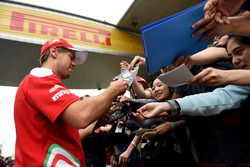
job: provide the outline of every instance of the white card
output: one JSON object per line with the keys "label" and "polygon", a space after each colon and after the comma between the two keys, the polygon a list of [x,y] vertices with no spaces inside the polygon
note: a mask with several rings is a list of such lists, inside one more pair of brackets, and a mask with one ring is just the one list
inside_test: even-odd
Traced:
{"label": "white card", "polygon": [[177,87],[188,83],[188,82],[193,76],[193,75],[190,71],[185,64],[183,64],[178,67],[164,74],[162,74],[158,77],[159,79],[160,80],[165,83],[169,86],[173,87]]}

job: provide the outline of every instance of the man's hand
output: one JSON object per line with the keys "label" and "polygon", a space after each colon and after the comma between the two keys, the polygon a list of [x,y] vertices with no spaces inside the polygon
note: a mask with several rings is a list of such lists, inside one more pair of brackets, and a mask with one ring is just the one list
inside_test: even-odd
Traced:
{"label": "man's hand", "polygon": [[149,103],[143,106],[136,111],[140,114],[140,115],[146,119],[149,118],[164,116],[168,116],[167,110],[168,112],[171,108],[170,104],[166,102],[156,102],[154,103]]}
{"label": "man's hand", "polygon": [[209,86],[217,86],[224,85],[228,84],[228,76],[225,70],[220,70],[209,67],[203,70],[195,76],[188,82],[193,83],[205,84]]}
{"label": "man's hand", "polygon": [[157,135],[161,135],[162,136],[171,130],[172,127],[171,126],[169,122],[165,122],[167,123],[164,123],[154,128],[155,132],[156,130]]}
{"label": "man's hand", "polygon": [[[203,25],[200,26],[192,35],[192,37],[194,37],[202,33],[204,33],[199,40],[199,42],[201,42],[209,38],[212,38],[216,36],[222,36],[231,33],[233,28],[233,24],[220,24],[214,20],[213,20],[207,24]],[[230,17],[229,20],[233,19],[235,17]]]}
{"label": "man's hand", "polygon": [[121,72],[124,71],[124,70],[129,68],[129,63],[125,61],[121,61],[123,62],[120,62],[120,66]]}
{"label": "man's hand", "polygon": [[144,57],[139,56],[135,56],[133,60],[131,61],[130,66],[129,65],[130,70],[134,69],[134,68],[136,65],[137,64],[141,65],[146,63],[146,61]]}
{"label": "man's hand", "polygon": [[111,82],[109,87],[107,88],[113,91],[111,92],[113,92],[115,96],[123,95],[125,93],[128,86],[127,82],[126,81],[122,79],[118,79],[118,80]]}
{"label": "man's hand", "polygon": [[[208,33],[201,37],[200,41],[202,41],[211,36],[209,36],[209,34],[224,35],[224,34],[216,32],[215,34],[215,31],[210,29],[214,29],[219,23],[220,25],[225,24],[230,24],[230,20],[228,18],[229,16],[233,16],[234,15],[237,13],[244,2],[246,0],[208,0],[204,7],[205,14],[203,18],[192,25],[192,28],[197,28],[197,30],[193,33],[192,37],[194,37],[201,33],[211,31]],[[214,32],[214,33],[211,33],[212,32]]]}
{"label": "man's hand", "polygon": [[121,154],[120,153],[119,159],[119,163],[121,166],[122,167],[126,167],[127,166],[127,162],[132,151],[128,150],[126,150],[126,151]]}

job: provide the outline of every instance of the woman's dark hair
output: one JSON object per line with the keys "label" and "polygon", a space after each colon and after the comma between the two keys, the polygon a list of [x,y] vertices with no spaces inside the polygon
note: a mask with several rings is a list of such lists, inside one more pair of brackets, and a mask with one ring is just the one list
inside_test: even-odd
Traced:
{"label": "woman's dark hair", "polygon": [[[228,46],[228,41],[230,40],[234,40],[238,43],[246,45],[250,45],[250,37],[235,35],[229,35],[227,43]],[[227,48],[226,46],[226,51],[228,51]]]}
{"label": "woman's dark hair", "polygon": [[228,41],[229,40],[231,40],[232,39],[239,43],[243,44],[250,45],[250,37],[245,36],[233,35],[229,35]]}

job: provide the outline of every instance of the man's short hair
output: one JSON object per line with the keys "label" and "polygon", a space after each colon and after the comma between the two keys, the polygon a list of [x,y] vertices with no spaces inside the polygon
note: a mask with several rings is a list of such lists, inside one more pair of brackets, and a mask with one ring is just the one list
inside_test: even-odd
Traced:
{"label": "man's short hair", "polygon": [[[46,61],[49,56],[50,52],[50,49],[49,49],[47,50],[46,50],[44,54],[41,56],[39,60],[41,66],[45,61]],[[59,53],[64,52],[68,52],[69,50],[67,48],[63,47],[60,47],[56,48]]]}

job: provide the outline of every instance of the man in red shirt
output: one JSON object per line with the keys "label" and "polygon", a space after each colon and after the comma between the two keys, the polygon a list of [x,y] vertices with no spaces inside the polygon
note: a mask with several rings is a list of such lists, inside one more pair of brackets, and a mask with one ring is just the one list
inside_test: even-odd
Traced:
{"label": "man in red shirt", "polygon": [[17,91],[14,106],[14,114],[16,130],[15,166],[40,166],[86,166],[84,155],[81,145],[79,133],[79,129],[85,128],[93,122],[102,117],[109,109],[113,100],[119,95],[121,95],[127,90],[127,83],[123,80],[114,81],[110,85],[102,94],[84,99],[81,99],[69,91],[63,84],[61,80],[69,78],[71,75],[75,66],[82,63],[87,59],[87,53],[76,49],[66,41],[62,39],[53,39],[48,41],[41,47],[40,60],[41,67],[32,69],[30,73],[22,80]]}

